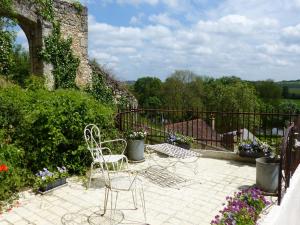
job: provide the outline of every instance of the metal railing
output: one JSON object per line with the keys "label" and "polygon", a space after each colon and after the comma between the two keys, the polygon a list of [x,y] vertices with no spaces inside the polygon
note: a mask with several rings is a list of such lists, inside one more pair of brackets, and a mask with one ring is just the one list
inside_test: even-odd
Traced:
{"label": "metal railing", "polygon": [[197,109],[193,109],[189,110],[185,109],[128,109],[118,113],[117,120],[117,126],[121,131],[132,130],[138,130],[143,129],[148,131],[148,139],[153,142],[164,142],[170,133],[179,133],[183,135],[193,137],[199,148],[235,151],[239,142],[248,140],[252,141],[256,139],[267,142],[272,145],[278,145],[282,140],[285,135],[287,127],[297,118],[298,114],[277,112],[273,111],[264,112],[260,111],[248,112],[240,112],[208,111]]}
{"label": "metal railing", "polygon": [[295,143],[299,141],[300,137],[300,121],[299,117],[296,121],[289,126],[286,132],[282,145],[280,157],[279,177],[278,188],[278,204],[280,204],[285,193],[290,185],[290,181],[295,171],[299,165],[300,163],[300,147]]}

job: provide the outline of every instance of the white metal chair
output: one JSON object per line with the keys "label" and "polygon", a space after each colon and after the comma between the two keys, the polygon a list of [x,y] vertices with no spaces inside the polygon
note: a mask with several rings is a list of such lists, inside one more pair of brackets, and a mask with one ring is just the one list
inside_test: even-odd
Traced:
{"label": "white metal chair", "polygon": [[[111,164],[113,168],[113,170],[118,170],[123,167],[123,163],[125,162],[126,166],[127,169],[128,167],[128,160],[126,156],[124,154],[125,148],[126,150],[127,142],[123,139],[118,139],[103,141],[101,141],[101,137],[100,130],[95,124],[90,124],[85,127],[84,132],[85,140],[87,144],[88,150],[90,151],[93,160],[91,164],[89,183],[88,187],[90,187],[93,171],[95,165],[98,164],[102,169],[104,163]],[[122,153],[120,154],[112,154],[110,148],[104,146],[113,143],[117,143],[115,142],[121,142],[123,146],[122,147]]]}
{"label": "white metal chair", "polygon": [[110,170],[107,164],[104,159],[103,167],[101,167],[103,175],[105,179],[105,189],[104,210],[102,216],[106,215],[109,193],[111,194],[111,211],[110,222],[111,224],[115,223],[114,218],[116,211],[117,204],[119,192],[131,192],[134,206],[137,210],[137,191],[139,194],[143,210],[144,221],[146,225],[146,212],[144,192],[142,181],[137,177],[137,172],[129,171],[123,171],[113,170],[115,171]]}

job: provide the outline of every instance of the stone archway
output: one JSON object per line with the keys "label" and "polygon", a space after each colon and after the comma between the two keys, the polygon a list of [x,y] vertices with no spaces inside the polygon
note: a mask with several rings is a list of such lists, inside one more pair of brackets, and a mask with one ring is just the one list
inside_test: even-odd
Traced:
{"label": "stone archway", "polygon": [[[0,16],[4,16],[10,18],[16,18],[20,27],[22,28],[27,38],[29,45],[29,52],[31,64],[31,72],[38,75],[43,74],[46,80],[46,85],[48,89],[53,89],[54,85],[54,78],[52,74],[52,65],[47,64],[40,59],[39,54],[44,44],[44,40],[52,31],[52,24],[42,18],[37,12],[36,6],[28,0],[12,0],[13,3],[14,13],[12,14],[6,11],[0,11]],[[73,41],[72,46],[73,53],[80,59],[80,64],[78,68],[76,79],[76,84],[81,87],[83,87],[90,83],[92,74],[88,61],[88,23],[87,8],[85,7],[79,11],[73,4],[63,0],[53,0],[55,18],[53,20],[60,21],[62,33],[64,38],[71,37]]]}

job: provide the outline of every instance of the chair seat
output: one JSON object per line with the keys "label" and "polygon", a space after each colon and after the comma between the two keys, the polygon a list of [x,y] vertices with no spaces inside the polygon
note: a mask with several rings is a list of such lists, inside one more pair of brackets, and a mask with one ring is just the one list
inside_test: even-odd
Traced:
{"label": "chair seat", "polygon": [[[119,176],[111,178],[110,187],[108,187],[114,190],[119,190],[128,191],[132,188],[131,187],[132,184],[136,186],[140,181],[138,178],[136,178],[129,176],[123,175],[125,176]],[[133,183],[134,181],[135,178],[135,182],[138,182],[134,184]]]}
{"label": "chair seat", "polygon": [[127,156],[121,154],[119,155],[103,155],[103,157],[99,158],[94,161],[102,163],[105,161],[107,163],[114,163],[120,161],[121,159],[125,159],[126,157]]}

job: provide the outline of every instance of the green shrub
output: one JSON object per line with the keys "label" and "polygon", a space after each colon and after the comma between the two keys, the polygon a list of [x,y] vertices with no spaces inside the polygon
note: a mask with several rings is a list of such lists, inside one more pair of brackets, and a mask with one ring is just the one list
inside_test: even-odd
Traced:
{"label": "green shrub", "polygon": [[113,109],[102,105],[87,94],[76,90],[58,90],[54,92],[50,92],[45,90],[38,90],[34,91],[21,89],[17,87],[0,89],[0,124],[3,124],[3,128],[4,132],[3,137],[6,143],[10,143],[24,148],[24,163],[32,172],[36,172],[44,167],[51,169],[57,166],[63,165],[67,167],[70,173],[83,173],[90,163],[91,157],[86,147],[83,135],[83,129],[89,123],[95,123],[101,128],[102,138],[113,138],[117,132],[114,126]]}
{"label": "green shrub", "polygon": [[0,184],[1,182],[0,189],[0,212],[7,208],[9,208],[11,203],[18,198],[18,192],[28,185],[32,184],[33,180],[33,176],[31,172],[24,168],[23,160],[24,158],[24,152],[23,150],[12,145],[0,144]]}

